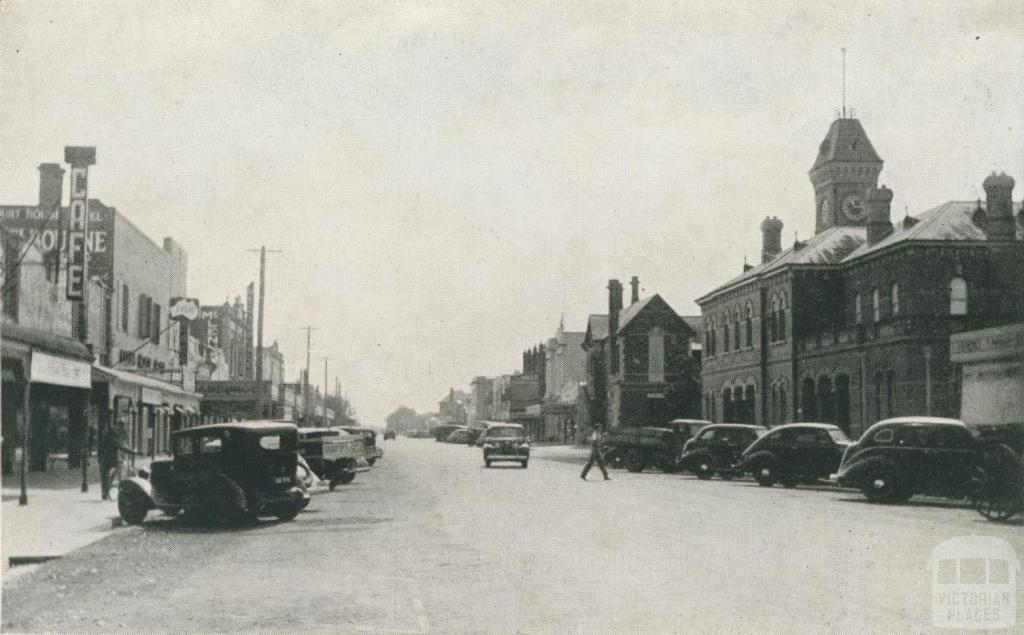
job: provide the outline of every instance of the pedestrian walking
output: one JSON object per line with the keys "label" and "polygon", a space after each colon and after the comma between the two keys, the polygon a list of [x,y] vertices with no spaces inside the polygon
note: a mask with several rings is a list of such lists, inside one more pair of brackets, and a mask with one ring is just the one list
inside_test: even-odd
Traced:
{"label": "pedestrian walking", "polygon": [[610,480],[607,470],[600,452],[600,446],[603,439],[603,433],[595,429],[591,435],[591,451],[589,459],[584,468],[581,474],[581,479],[586,480],[587,474],[596,462],[604,477],[604,480]]}
{"label": "pedestrian walking", "polygon": [[119,449],[119,435],[117,429],[117,423],[113,421],[108,421],[100,424],[97,436],[97,459],[99,467],[101,484],[101,495],[103,500],[110,500],[110,493],[113,469],[117,466],[119,459],[118,455]]}

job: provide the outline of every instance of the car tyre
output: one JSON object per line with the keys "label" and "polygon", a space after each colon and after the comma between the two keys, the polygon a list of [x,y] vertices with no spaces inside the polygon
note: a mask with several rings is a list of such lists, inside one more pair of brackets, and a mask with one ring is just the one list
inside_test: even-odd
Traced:
{"label": "car tyre", "polygon": [[637,450],[631,450],[627,455],[625,463],[629,472],[639,473],[643,472],[645,466],[644,463],[642,454]]}
{"label": "car tyre", "polygon": [[375,463],[376,462],[376,458],[370,458],[368,459],[367,460],[367,464],[372,467]]}
{"label": "car tyre", "polygon": [[133,525],[141,525],[148,513],[148,502],[138,493],[127,490],[119,493],[117,504],[120,517],[126,524]]}
{"label": "car tyre", "polygon": [[900,487],[895,472],[891,470],[880,470],[867,478],[861,489],[869,502],[883,504],[892,504],[905,502],[911,498],[913,494]]}
{"label": "car tyre", "polygon": [[528,460],[525,460],[521,462],[521,464],[523,469],[527,469],[528,467]]}
{"label": "car tyre", "polygon": [[694,472],[698,479],[703,480],[710,480],[712,476],[712,471],[710,467],[706,461],[699,461],[695,468],[694,467]]}
{"label": "car tyre", "polygon": [[296,503],[283,503],[275,505],[271,511],[275,517],[277,517],[280,522],[287,522],[293,520],[301,510],[301,503],[294,502]]}
{"label": "car tyre", "polygon": [[492,462],[489,460],[485,460],[485,466],[486,468],[490,468]]}
{"label": "car tyre", "polygon": [[753,472],[754,477],[760,486],[765,487],[772,487],[776,481],[776,470],[774,465],[769,461],[763,461],[754,466]]}
{"label": "car tyre", "polygon": [[731,481],[735,475],[730,471],[724,471],[719,473],[719,475],[723,481]]}
{"label": "car tyre", "polygon": [[786,476],[788,477],[783,477],[780,481],[784,488],[791,489],[796,488],[800,481],[796,478],[791,476]]}

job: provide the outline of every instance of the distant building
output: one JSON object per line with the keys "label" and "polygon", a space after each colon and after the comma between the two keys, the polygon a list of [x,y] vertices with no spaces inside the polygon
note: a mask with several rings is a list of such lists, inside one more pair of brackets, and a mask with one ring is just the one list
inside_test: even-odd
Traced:
{"label": "distant building", "polygon": [[585,332],[573,332],[564,330],[564,321],[560,321],[556,335],[547,341],[544,351],[545,357],[545,380],[543,406],[544,429],[543,434],[545,439],[566,441],[576,435],[578,395],[581,383],[586,382],[586,356],[583,346]]}
{"label": "distant building", "polygon": [[583,346],[587,354],[587,395],[592,425],[606,425],[610,428],[652,426],[677,418],[694,417],[700,412],[699,358],[691,353],[691,342],[696,332],[658,294],[641,299],[639,295],[639,280],[632,277],[631,304],[623,309],[623,288],[617,279],[609,280],[609,314],[590,316]]}
{"label": "distant building", "polygon": [[468,395],[461,391],[450,389],[449,395],[444,399],[439,402],[439,406],[438,415],[442,423],[447,424],[466,425],[468,419],[465,405],[468,399]]}
{"label": "distant building", "polygon": [[239,297],[236,297],[232,305],[225,301],[222,305],[208,305],[202,307],[201,316],[192,326],[192,333],[210,347],[222,349],[228,368],[229,380],[247,379],[247,357],[250,353],[251,341],[247,341],[246,318],[246,310]]}
{"label": "distant building", "polygon": [[950,339],[955,333],[1019,322],[1024,314],[1024,246],[1020,204],[1012,202],[1013,178],[994,174],[984,180],[985,201],[951,201],[893,225],[891,218],[892,191],[877,182],[883,165],[858,119],[842,118],[833,121],[809,173],[814,191],[817,234],[784,250],[781,243],[782,221],[771,216],[762,222],[762,261],[697,300],[704,318],[703,366],[704,416],[717,421],[742,421],[773,425],[796,421],[834,422],[855,437],[877,420],[896,415],[958,416],[961,384],[950,357]]}

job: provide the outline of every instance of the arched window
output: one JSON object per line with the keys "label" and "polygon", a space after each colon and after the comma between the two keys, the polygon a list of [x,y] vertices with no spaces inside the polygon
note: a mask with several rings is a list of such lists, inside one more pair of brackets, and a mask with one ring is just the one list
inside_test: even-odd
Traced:
{"label": "arched window", "polygon": [[872,303],[873,321],[877,323],[880,321],[881,314],[880,301],[880,292],[877,287],[872,290]]}
{"label": "arched window", "polygon": [[785,385],[779,385],[779,407],[778,424],[785,424],[787,416],[786,399],[786,389]]}
{"label": "arched window", "polygon": [[951,280],[950,285],[950,315],[966,315],[968,312],[968,290],[967,283],[962,277],[956,277]]}
{"label": "arched window", "polygon": [[891,288],[891,312],[893,316],[894,316],[899,314],[899,291],[898,284],[894,282]]}
{"label": "arched window", "polygon": [[730,317],[727,313],[723,318],[723,353],[729,352],[730,348]]}
{"label": "arched window", "polygon": [[746,345],[748,348],[753,346],[752,331],[752,307],[748,304],[746,308],[745,326],[746,334]]}
{"label": "arched window", "polygon": [[778,316],[778,332],[779,340],[782,341],[786,340],[786,313],[787,303],[786,296],[782,295],[780,299],[780,304]]}
{"label": "arched window", "polygon": [[740,314],[738,309],[733,315],[734,323],[734,349],[738,351],[741,347],[741,327]]}
{"label": "arched window", "polygon": [[774,342],[778,340],[778,326],[777,321],[778,305],[778,301],[777,297],[773,297],[771,303],[771,310],[769,315],[770,329],[770,341]]}
{"label": "arched window", "polygon": [[855,297],[855,318],[856,324],[862,324],[863,320],[862,312],[861,297],[858,292]]}

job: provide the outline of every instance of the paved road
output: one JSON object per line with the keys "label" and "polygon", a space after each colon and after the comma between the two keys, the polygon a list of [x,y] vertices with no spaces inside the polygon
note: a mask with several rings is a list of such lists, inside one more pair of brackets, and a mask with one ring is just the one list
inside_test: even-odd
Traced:
{"label": "paved road", "polygon": [[579,480],[575,454],[560,448],[537,448],[529,468],[483,469],[479,450],[424,440],[389,441],[379,466],[337,492],[316,497],[309,510],[290,523],[265,522],[243,529],[199,528],[155,515],[143,528],[130,528],[20,578],[3,589],[3,627],[6,632],[71,631],[119,632],[196,631],[470,632],[915,631],[931,629],[931,578],[926,565],[932,548],[946,538],[974,533],[1004,537],[1024,556],[1021,526],[991,525],[966,508],[938,501],[891,507],[866,504],[857,494],[819,488],[763,489],[750,482],[704,482],[684,476],[614,472],[612,482]]}

